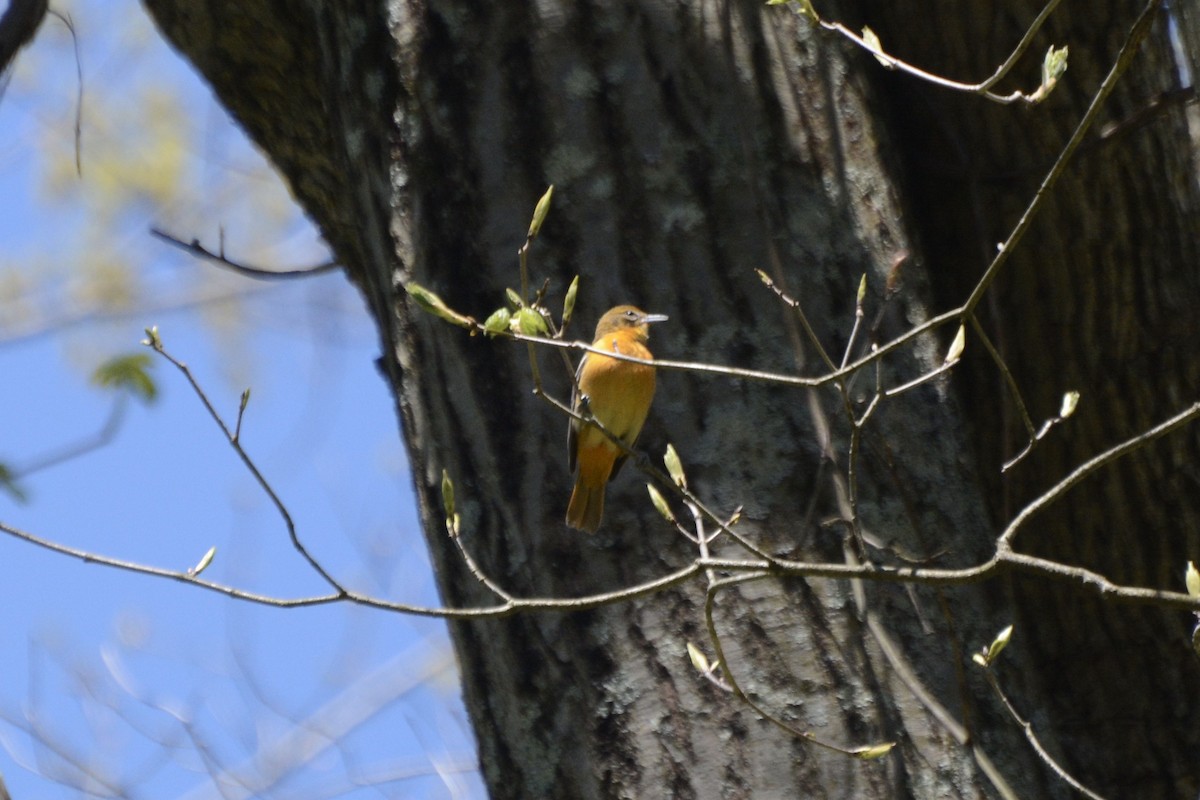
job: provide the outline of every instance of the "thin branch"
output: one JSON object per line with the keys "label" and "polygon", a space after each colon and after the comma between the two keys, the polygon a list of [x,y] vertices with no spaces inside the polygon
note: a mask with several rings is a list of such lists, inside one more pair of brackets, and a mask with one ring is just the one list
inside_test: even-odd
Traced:
{"label": "thin branch", "polygon": [[714,613],[716,598],[721,590],[740,584],[770,577],[768,573],[751,573],[717,580],[707,588],[705,600],[705,620],[710,640],[714,648],[716,658],[722,666],[723,675],[730,691],[741,701],[771,723],[788,733],[819,747],[850,756],[857,756],[863,748],[850,748],[837,745],[821,739],[811,732],[799,729],[774,714],[747,694],[741,687],[732,672],[721,642],[721,638],[715,624]]}
{"label": "thin branch", "polygon": [[1043,510],[1081,481],[1105,465],[1139,449],[1153,441],[1200,417],[1200,401],[1161,423],[1095,456],[1079,465],[1050,489],[1028,504],[1016,515],[999,538],[999,546],[1009,548],[1017,532],[1031,517]]}
{"label": "thin branch", "polygon": [[190,576],[184,571],[166,569],[107,556],[45,539],[0,521],[0,531],[21,540],[50,551],[78,559],[86,563],[93,563],[139,574],[169,579],[197,586],[232,598],[270,606],[286,608],[321,605],[345,599],[343,595],[335,594],[292,599],[269,596],[243,590]]}
{"label": "thin branch", "polygon": [[804,331],[806,336],[830,372],[835,372],[838,368],[825,349],[798,301],[791,297],[780,287],[763,270],[756,270],[760,280],[786,305],[791,308]]}
{"label": "thin branch", "polygon": [[1035,733],[1033,729],[1032,723],[1022,717],[1001,687],[990,666],[983,666],[986,680],[993,689],[1011,717],[1020,726],[1033,749],[1047,766],[1074,789],[1092,800],[1104,800],[1106,799],[1090,790],[1077,780],[1048,753]]}
{"label": "thin branch", "polygon": [[973,314],[968,317],[973,329],[996,366],[1000,370],[1010,394],[1017,406],[1028,435],[1032,440],[1035,436],[1034,426],[1015,379],[1003,358],[988,336],[977,316]]}
{"label": "thin branch", "polygon": [[650,596],[705,574],[708,569],[766,577],[818,577],[849,580],[858,579],[890,583],[916,583],[933,586],[967,585],[988,579],[1007,569],[1062,580],[1099,591],[1104,597],[1115,601],[1200,612],[1200,599],[1183,593],[1116,584],[1092,571],[1002,549],[989,560],[971,567],[952,569],[836,563],[812,563],[775,559],[771,561],[700,557],[684,567],[660,577],[623,589],[575,598],[516,598],[494,606],[465,608],[433,607],[387,601],[350,590],[340,593],[294,598],[282,598],[250,592],[189,575],[185,571],[169,570],[115,558],[51,541],[0,522],[0,531],[34,545],[82,561],[181,582],[236,599],[273,607],[290,608],[347,602],[381,610],[446,619],[480,619],[505,617],[524,612],[565,612],[586,610]]}
{"label": "thin branch", "polygon": [[700,362],[690,362],[659,359],[648,360],[620,353],[597,349],[589,343],[575,340],[569,341],[527,335],[510,331],[490,332],[477,323],[471,329],[474,333],[526,342],[534,342],[548,347],[597,353],[613,359],[652,366],[662,370],[684,371],[702,374],[718,375],[794,387],[819,388],[851,375],[920,336],[948,323],[960,320],[964,313],[964,307],[959,307],[937,315],[889,340],[848,365],[821,376],[807,377]]}
{"label": "thin branch", "polygon": [[260,487],[272,502],[285,524],[293,546],[319,575],[338,592],[344,594],[346,590],[308,551],[297,535],[294,522],[288,509],[241,445],[237,434],[229,428],[193,375],[189,367],[165,350],[156,332],[152,332],[145,343],[178,369],[184,376],[212,419],[219,427],[227,440]]}
{"label": "thin branch", "polygon": [[991,101],[1003,104],[1010,104],[1019,101],[1032,104],[1041,99],[1037,91],[1028,94],[1016,91],[1006,95],[997,95],[989,89],[1004,78],[1028,48],[1044,22],[1057,6],[1061,0],[1050,0],[1027,30],[1011,54],[992,76],[980,83],[970,84],[952,80],[928,72],[888,54],[840,22],[817,21],[822,29],[838,33],[872,54],[889,68],[899,70],[941,87],[979,95]]}
{"label": "thin branch", "polygon": [[509,602],[514,601],[514,596],[508,592],[487,575],[471,555],[469,551],[465,546],[460,535],[456,533],[450,533],[450,537],[454,542],[468,569],[481,584],[503,600]]}
{"label": "thin branch", "polygon": [[1122,119],[1109,122],[1101,127],[1097,140],[1088,146],[1093,147],[1107,143],[1132,133],[1144,127],[1175,108],[1191,103],[1196,99],[1196,90],[1193,85],[1165,91],[1154,97],[1144,106]]}
{"label": "thin branch", "polygon": [[[338,593],[294,598],[283,598],[251,592],[189,575],[186,571],[170,570],[107,556],[54,542],[0,522],[0,532],[44,549],[84,561],[140,574],[173,580],[240,600],[276,608],[292,608],[341,603],[350,603],[376,609],[426,617],[459,620],[501,618],[524,612],[564,612],[588,610],[653,595],[698,576],[707,565],[699,560],[666,575],[632,586],[613,591],[575,598],[516,598],[497,605],[466,608],[435,607],[388,601],[350,590]],[[752,569],[762,571],[764,562],[744,562]]]}
{"label": "thin branch", "polygon": [[911,380],[893,387],[879,389],[876,396],[879,400],[891,398],[901,394],[926,383],[953,369],[959,363],[960,359],[956,359],[945,363]]}
{"label": "thin branch", "polygon": [[186,242],[158,228],[151,228],[150,233],[157,238],[198,258],[206,260],[245,277],[258,280],[282,280],[309,277],[337,270],[340,266],[336,261],[330,261],[308,267],[290,270],[273,270],[250,266],[228,259],[224,254],[223,242],[218,252],[212,252],[201,245],[199,239],[194,238],[190,242]]}

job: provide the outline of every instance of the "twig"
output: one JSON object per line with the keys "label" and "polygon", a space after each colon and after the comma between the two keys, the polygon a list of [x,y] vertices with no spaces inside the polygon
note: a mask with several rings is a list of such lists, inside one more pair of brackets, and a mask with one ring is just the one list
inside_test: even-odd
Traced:
{"label": "twig", "polygon": [[808,377],[699,362],[691,362],[657,359],[649,360],[596,348],[589,343],[574,340],[567,341],[512,332],[487,332],[478,323],[471,329],[476,333],[508,338],[524,342],[534,342],[548,347],[597,353],[613,359],[652,366],[662,370],[684,371],[701,374],[718,375],[793,387],[818,388],[838,381],[875,362],[914,339],[947,323],[958,321],[963,316],[963,306],[939,314],[902,333],[846,366],[818,377]]}
{"label": "twig", "polygon": [[810,323],[800,303],[785,292],[763,270],[757,270],[759,278],[781,301],[795,312],[796,317],[803,329],[807,338],[819,355],[822,361],[830,372],[835,372],[838,368],[828,354]]}
{"label": "twig", "polygon": [[[435,607],[387,601],[351,590],[330,594],[290,598],[275,597],[247,591],[193,576],[183,571],[170,570],[111,557],[53,542],[0,521],[0,531],[30,544],[89,563],[94,563],[139,574],[169,579],[244,601],[277,608],[295,608],[346,602],[375,609],[426,617],[459,620],[501,618],[528,612],[564,612],[588,610],[653,595],[697,577],[707,565],[699,560],[658,578],[618,590],[575,598],[514,598],[498,605],[465,608]],[[762,571],[764,562],[745,562],[757,571]]]}
{"label": "twig", "polygon": [[260,487],[269,498],[284,521],[293,546],[319,575],[341,595],[347,591],[307,550],[298,537],[294,522],[288,509],[241,445],[237,435],[230,429],[213,405],[187,365],[177,359],[165,350],[155,331],[144,342],[179,370],[184,376],[212,419],[219,427],[227,440]]}
{"label": "twig", "polygon": [[985,678],[997,695],[1011,717],[1022,729],[1028,741],[1040,758],[1063,780],[1079,792],[1092,800],[1106,800],[1101,796],[1089,789],[1076,779],[1048,753],[1033,730],[1033,725],[1020,714],[1002,689],[990,665],[983,667]]}
{"label": "twig", "polygon": [[1032,104],[1040,99],[1037,92],[1028,94],[1018,91],[1005,95],[998,95],[990,91],[991,87],[1003,79],[1028,48],[1039,29],[1061,0],[1050,0],[1036,18],[1011,54],[992,76],[980,83],[968,84],[941,77],[912,65],[886,53],[840,22],[828,22],[822,19],[818,23],[822,29],[840,34],[869,52],[888,66],[944,88],[980,95],[991,101],[1003,104],[1010,104],[1019,101]]}
{"label": "twig", "polygon": [[1095,456],[1079,465],[1050,489],[1028,504],[1014,517],[998,540],[998,545],[1004,548],[1010,547],[1017,532],[1030,518],[1058,499],[1069,490],[1101,467],[1130,453],[1190,422],[1200,416],[1200,401],[1161,423]]}
{"label": "twig", "polygon": [[462,536],[456,534],[451,536],[467,568],[481,584],[505,601],[512,602],[515,598],[487,575],[474,559],[462,541]]}
{"label": "twig", "polygon": [[735,576],[721,579],[714,582],[707,588],[705,600],[705,620],[710,639],[717,659],[722,666],[723,675],[730,691],[741,701],[771,723],[788,733],[812,744],[844,755],[855,756],[861,754],[862,748],[846,748],[821,739],[811,732],[802,730],[781,719],[748,695],[741,687],[729,666],[715,622],[714,611],[716,598],[720,591],[736,585],[769,577],[769,573],[762,572]]}
{"label": "twig", "polygon": [[987,335],[977,316],[973,314],[969,318],[972,328],[991,357],[994,363],[1001,372],[1010,393],[1019,410],[1022,420],[1028,434],[1032,439],[1035,435],[1034,426],[1014,377],[1008,367],[1002,356]]}
{"label": "twig", "polygon": [[199,239],[194,239],[190,242],[186,242],[157,228],[151,228],[150,233],[161,240],[194,256],[211,262],[245,277],[260,280],[283,280],[309,277],[333,271],[339,268],[339,263],[331,261],[308,267],[290,270],[273,270],[250,266],[228,259],[224,254],[223,238],[218,252],[212,252],[201,245]]}

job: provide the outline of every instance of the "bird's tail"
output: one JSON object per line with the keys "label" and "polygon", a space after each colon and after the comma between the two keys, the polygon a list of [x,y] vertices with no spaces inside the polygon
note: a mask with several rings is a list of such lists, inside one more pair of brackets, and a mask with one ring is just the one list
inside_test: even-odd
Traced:
{"label": "bird's tail", "polygon": [[598,486],[588,486],[580,479],[575,484],[569,503],[566,518],[566,524],[570,527],[592,533],[598,529],[603,515],[605,491],[605,487],[603,483]]}

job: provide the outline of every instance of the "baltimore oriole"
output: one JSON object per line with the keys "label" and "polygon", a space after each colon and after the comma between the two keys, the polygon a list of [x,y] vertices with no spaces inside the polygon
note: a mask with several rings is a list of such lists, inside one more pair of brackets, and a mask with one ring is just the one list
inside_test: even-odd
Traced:
{"label": "baltimore oriole", "polygon": [[[583,397],[587,397],[587,409],[610,433],[630,447],[634,444],[646,419],[655,391],[655,367],[587,353],[578,367],[572,405],[576,412],[583,413]],[[626,457],[619,447],[594,425],[572,420],[568,433],[568,456],[570,469],[578,472],[566,516],[567,526],[594,533],[602,520],[606,484],[618,472]],[[592,347],[648,360],[653,356],[646,346],[650,323],[667,320],[666,315],[646,313],[629,304],[612,308],[602,316],[597,326]]]}

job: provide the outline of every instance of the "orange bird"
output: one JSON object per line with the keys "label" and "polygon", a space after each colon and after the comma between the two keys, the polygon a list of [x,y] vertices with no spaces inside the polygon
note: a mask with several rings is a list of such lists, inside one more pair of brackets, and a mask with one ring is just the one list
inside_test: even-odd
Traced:
{"label": "orange bird", "polygon": [[[579,365],[572,405],[576,412],[583,413],[582,399],[586,396],[589,412],[610,433],[630,447],[634,444],[645,422],[655,391],[655,367],[587,353]],[[595,425],[572,420],[568,433],[568,458],[571,471],[578,471],[566,516],[567,526],[595,533],[602,519],[606,484],[618,472],[627,456]],[[646,345],[649,335],[649,323],[667,320],[666,315],[646,313],[631,305],[621,305],[611,309],[602,316],[597,326],[592,347],[648,360],[653,356]]]}

